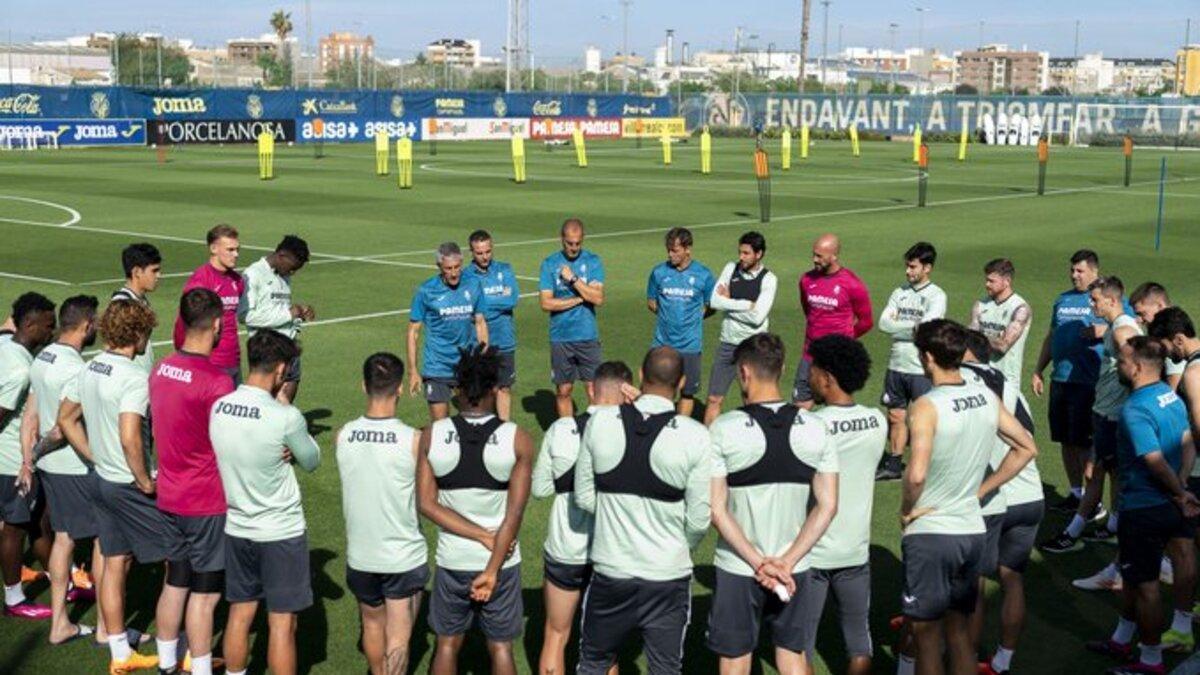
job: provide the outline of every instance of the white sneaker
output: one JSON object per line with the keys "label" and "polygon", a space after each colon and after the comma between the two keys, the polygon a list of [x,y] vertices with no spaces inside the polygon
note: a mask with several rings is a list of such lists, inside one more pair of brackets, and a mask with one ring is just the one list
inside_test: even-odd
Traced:
{"label": "white sneaker", "polygon": [[1162,584],[1173,585],[1173,567],[1169,559],[1164,556],[1161,561],[1160,568],[1160,574],[1159,579]]}
{"label": "white sneaker", "polygon": [[1122,587],[1122,582],[1121,577],[1115,565],[1111,563],[1095,574],[1089,577],[1073,580],[1072,585],[1077,588],[1084,590],[1104,590],[1119,591]]}

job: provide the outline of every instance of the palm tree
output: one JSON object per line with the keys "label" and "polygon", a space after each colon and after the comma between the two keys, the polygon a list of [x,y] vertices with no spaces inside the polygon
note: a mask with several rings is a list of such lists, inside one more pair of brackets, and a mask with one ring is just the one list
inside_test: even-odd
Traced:
{"label": "palm tree", "polygon": [[273,30],[277,36],[280,44],[282,66],[286,69],[285,72],[289,74],[287,80],[290,81],[290,74],[294,72],[290,58],[289,49],[287,38],[293,31],[294,27],[290,17],[290,12],[285,12],[281,10],[277,10],[272,15],[269,22]]}
{"label": "palm tree", "polygon": [[798,87],[799,93],[803,93],[805,88],[806,70],[806,65],[809,37],[811,0],[802,0],[802,15],[799,68]]}

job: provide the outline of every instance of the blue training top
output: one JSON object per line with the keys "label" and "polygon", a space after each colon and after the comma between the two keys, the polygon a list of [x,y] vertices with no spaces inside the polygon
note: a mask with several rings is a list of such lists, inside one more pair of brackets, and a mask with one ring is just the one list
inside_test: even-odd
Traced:
{"label": "blue training top", "polygon": [[448,286],[439,274],[420,285],[414,294],[409,321],[423,323],[427,329],[422,354],[421,375],[425,377],[451,378],[460,357],[459,349],[468,349],[476,344],[475,316],[483,313],[486,306],[479,280],[464,275],[456,287]]}
{"label": "blue training top", "polygon": [[516,351],[516,339],[513,314],[520,295],[517,278],[510,264],[493,260],[486,271],[477,267],[474,262],[467,265],[463,272],[464,279],[473,279],[480,283],[485,300],[485,317],[488,325],[489,343],[498,350],[504,352]]}
{"label": "blue training top", "polygon": [[1117,454],[1119,475],[1121,476],[1119,510],[1125,511],[1162,505],[1171,502],[1171,498],[1146,466],[1144,456],[1159,451],[1173,471],[1178,474],[1182,461],[1182,440],[1189,427],[1187,411],[1178,396],[1162,381],[1133,390],[1121,411],[1119,424]]}
{"label": "blue training top", "polygon": [[657,301],[657,320],[652,347],[664,345],[672,347],[681,353],[700,353],[702,349],[704,312],[715,285],[715,278],[709,269],[697,261],[693,260],[682,270],[677,269],[666,260],[652,269],[647,282],[647,299]]}
{"label": "blue training top", "polygon": [[[1106,323],[1104,319],[1096,316],[1091,308],[1089,292],[1071,289],[1060,294],[1054,303],[1051,319],[1051,335],[1052,381],[1094,385],[1097,380],[1103,355],[1103,341],[1088,339],[1080,333],[1084,328]],[[1127,300],[1123,300],[1125,313],[1132,316],[1133,311]]]}
{"label": "blue training top", "polygon": [[[577,292],[566,284],[559,272],[564,263],[570,266],[573,274],[579,278],[581,283],[605,282],[604,267],[600,257],[589,251],[583,249],[574,260],[569,260],[561,250],[550,255],[542,262],[539,277],[539,291],[552,291],[555,298],[564,299],[578,296]],[[550,343],[580,342],[598,340],[599,336],[595,314],[595,306],[585,302],[566,311],[552,312],[549,321]]]}

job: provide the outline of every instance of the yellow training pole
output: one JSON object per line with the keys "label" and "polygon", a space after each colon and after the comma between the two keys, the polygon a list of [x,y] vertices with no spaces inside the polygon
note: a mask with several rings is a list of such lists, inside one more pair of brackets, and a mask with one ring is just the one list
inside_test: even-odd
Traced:
{"label": "yellow training pole", "polygon": [[512,137],[511,144],[512,155],[514,170],[514,181],[519,184],[525,183],[526,177],[526,160],[524,142],[523,138],[519,133],[515,133]]}
{"label": "yellow training pole", "polygon": [[791,130],[789,126],[785,125],[782,127],[781,142],[781,168],[785,171],[790,170],[791,165],[792,143]]}
{"label": "yellow training pole", "polygon": [[700,139],[701,174],[706,175],[711,174],[712,139],[707,124],[703,128]]}
{"label": "yellow training pole", "polygon": [[670,166],[672,162],[672,146],[670,133],[665,125],[663,131],[660,141],[662,145],[663,165],[666,166]]}
{"label": "yellow training pole", "polygon": [[958,156],[958,161],[965,161],[967,149],[969,130],[969,124],[967,115],[964,111],[962,118],[962,127],[960,137]]}
{"label": "yellow training pole", "polygon": [[855,158],[860,156],[860,149],[858,131],[856,124],[852,124],[849,128],[849,133],[851,144],[852,154]]}
{"label": "yellow training pole", "polygon": [[576,128],[573,132],[573,144],[575,147],[578,168],[587,168],[588,164],[585,142],[585,137],[582,128]]}
{"label": "yellow training pole", "polygon": [[801,159],[804,160],[808,158],[809,154],[810,129],[808,125],[804,124],[801,128],[801,138],[800,147]]}
{"label": "yellow training pole", "polygon": [[400,189],[411,189],[413,186],[413,144],[410,138],[405,137],[397,140],[396,145],[396,151],[398,170],[398,183]]}
{"label": "yellow training pole", "polygon": [[919,164],[920,160],[920,152],[922,133],[921,128],[917,125],[913,137],[913,152],[912,159],[914,164]]}
{"label": "yellow training pole", "polygon": [[258,136],[258,146],[259,170],[260,180],[269,180],[273,178],[273,168],[274,138],[270,133],[265,131]]}
{"label": "yellow training pole", "polygon": [[377,131],[375,137],[376,170],[377,176],[387,176],[389,172],[389,159],[390,139],[388,135],[381,131]]}

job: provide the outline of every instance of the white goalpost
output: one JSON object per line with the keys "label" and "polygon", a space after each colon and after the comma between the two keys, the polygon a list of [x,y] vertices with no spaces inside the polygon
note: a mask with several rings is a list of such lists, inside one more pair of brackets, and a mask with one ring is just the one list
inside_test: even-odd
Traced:
{"label": "white goalpost", "polygon": [[1171,148],[1200,147],[1200,106],[1183,104],[1141,103],[1127,103],[1081,102],[1076,104],[1072,118],[1069,137],[1070,144],[1074,146],[1120,146],[1125,136],[1131,137],[1137,146]]}

